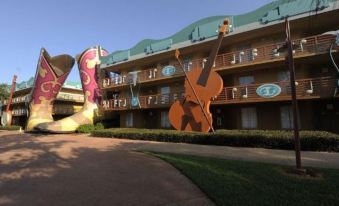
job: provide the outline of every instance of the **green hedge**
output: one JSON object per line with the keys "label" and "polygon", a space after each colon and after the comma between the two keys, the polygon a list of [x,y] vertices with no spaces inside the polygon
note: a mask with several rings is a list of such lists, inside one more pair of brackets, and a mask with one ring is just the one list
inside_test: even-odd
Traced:
{"label": "green hedge", "polygon": [[96,130],[100,130],[104,129],[104,128],[103,124],[99,123],[95,125],[91,124],[82,125],[77,128],[76,132],[81,133],[91,133],[91,132]]}
{"label": "green hedge", "polygon": [[20,130],[20,126],[13,125],[11,126],[0,126],[0,130]]}
{"label": "green hedge", "polygon": [[[95,137],[109,137],[130,139],[137,140],[145,140],[165,142],[186,143],[209,145],[236,146],[237,147],[255,147],[277,149],[287,149],[289,150],[294,149],[294,143],[293,132],[289,131],[276,131],[254,130],[219,130],[214,133],[183,132],[172,130],[152,130],[144,129],[122,128],[115,128],[113,129],[95,130],[91,132],[91,135]],[[305,151],[339,151],[339,135],[333,133],[321,131],[300,131],[301,149]]]}

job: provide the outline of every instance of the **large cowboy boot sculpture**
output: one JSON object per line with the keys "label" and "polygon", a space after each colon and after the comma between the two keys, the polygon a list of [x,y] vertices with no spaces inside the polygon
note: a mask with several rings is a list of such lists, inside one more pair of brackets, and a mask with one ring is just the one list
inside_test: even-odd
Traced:
{"label": "large cowboy boot sculpture", "polygon": [[78,113],[55,122],[38,124],[37,128],[39,130],[52,133],[68,133],[75,132],[77,128],[81,125],[94,123],[95,112],[98,108],[97,104],[98,102],[99,94],[97,80],[98,82],[96,67],[99,62],[99,52],[100,56],[104,56],[109,55],[107,51],[98,46],[99,47],[90,48],[84,51],[77,59],[79,70],[80,73],[85,100],[83,107]]}
{"label": "large cowboy boot sculpture", "polygon": [[42,47],[40,54],[35,77],[35,82],[30,96],[31,96],[29,104],[29,117],[27,123],[26,131],[33,131],[36,126],[41,123],[53,121],[52,113],[53,103],[56,97],[75,62],[73,57],[65,54],[51,57],[46,50]]}

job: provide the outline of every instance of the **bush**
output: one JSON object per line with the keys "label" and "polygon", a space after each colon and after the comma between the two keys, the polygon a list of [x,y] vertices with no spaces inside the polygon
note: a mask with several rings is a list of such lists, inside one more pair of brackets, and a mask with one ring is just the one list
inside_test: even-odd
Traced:
{"label": "bush", "polygon": [[[214,133],[184,132],[173,130],[154,130],[144,129],[122,128],[113,128],[115,129],[92,130],[91,135],[95,137],[109,137],[130,139],[137,140],[145,140],[165,142],[186,143],[210,145],[230,146],[241,147],[256,147],[274,149],[294,149],[294,141],[293,132],[289,131],[276,131],[254,130],[219,130]],[[339,151],[339,135],[333,133],[321,131],[300,131],[301,149],[305,151]]]}
{"label": "bush", "polygon": [[16,130],[20,130],[20,127],[22,126],[13,125],[11,126],[0,126],[0,130],[11,130],[12,131]]}
{"label": "bush", "polygon": [[104,129],[104,128],[103,124],[99,123],[95,124],[97,125],[89,124],[87,124],[79,126],[76,131],[79,133],[89,133],[96,130],[100,130]]}

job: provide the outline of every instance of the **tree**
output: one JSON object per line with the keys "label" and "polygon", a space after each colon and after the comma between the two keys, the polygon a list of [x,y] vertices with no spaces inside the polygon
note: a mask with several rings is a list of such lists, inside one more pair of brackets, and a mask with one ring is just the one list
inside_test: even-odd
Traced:
{"label": "tree", "polygon": [[10,93],[10,89],[9,85],[5,84],[6,83],[1,83],[0,86],[0,100],[3,99],[8,99]]}

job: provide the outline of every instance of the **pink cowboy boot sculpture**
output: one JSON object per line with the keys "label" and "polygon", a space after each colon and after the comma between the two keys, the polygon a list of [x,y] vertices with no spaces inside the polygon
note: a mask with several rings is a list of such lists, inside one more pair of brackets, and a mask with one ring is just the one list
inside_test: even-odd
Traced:
{"label": "pink cowboy boot sculpture", "polygon": [[94,123],[95,112],[98,108],[98,100],[99,96],[98,93],[97,74],[96,67],[99,62],[99,53],[100,51],[100,56],[104,56],[108,55],[108,52],[100,47],[96,47],[85,50],[77,59],[78,65],[81,78],[82,84],[85,100],[83,107],[78,113],[55,122],[38,124],[37,128],[39,130],[52,133],[69,133],[74,132],[81,125]]}
{"label": "pink cowboy boot sculpture", "polygon": [[38,60],[37,70],[29,104],[29,117],[27,122],[26,131],[33,131],[38,124],[53,121],[52,113],[53,103],[56,97],[69,73],[74,64],[74,58],[66,54],[57,56],[51,57],[43,47],[40,53],[39,62]]}

